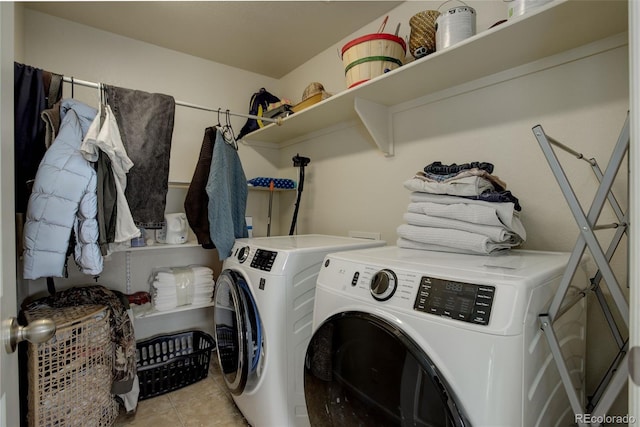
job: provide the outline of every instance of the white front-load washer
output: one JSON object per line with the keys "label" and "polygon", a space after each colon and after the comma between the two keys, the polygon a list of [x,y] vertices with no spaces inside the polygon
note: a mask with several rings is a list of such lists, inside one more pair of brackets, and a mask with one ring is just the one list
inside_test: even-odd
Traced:
{"label": "white front-load washer", "polygon": [[[532,426],[547,427],[574,424],[574,415],[547,342],[540,328],[538,316],[544,313],[554,295],[569,257],[566,253],[515,250],[496,256],[468,255],[407,249],[389,246],[328,255],[318,276],[312,336],[305,359],[305,394],[310,421],[312,426],[500,426],[509,427]],[[559,318],[554,326],[575,387],[584,402],[586,302],[583,298]],[[568,292],[575,293],[589,286],[585,273],[580,269]]]}
{"label": "white front-load washer", "polygon": [[311,332],[316,280],[323,258],[330,253],[385,245],[385,241],[322,235],[299,235],[240,239],[236,240],[230,257],[223,262],[222,272],[217,280],[214,296],[214,329],[218,360],[225,382],[236,404],[249,423],[255,427],[269,426],[278,427],[309,425],[304,396],[303,377],[303,361]]}

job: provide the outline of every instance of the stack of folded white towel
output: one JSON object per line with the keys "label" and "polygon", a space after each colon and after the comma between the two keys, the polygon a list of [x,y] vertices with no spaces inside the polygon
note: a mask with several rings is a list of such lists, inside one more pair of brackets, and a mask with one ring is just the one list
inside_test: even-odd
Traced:
{"label": "stack of folded white towel", "polygon": [[189,266],[187,267],[176,267],[158,270],[152,274],[151,281],[151,291],[153,307],[159,311],[166,311],[184,305],[201,305],[210,303],[213,296],[214,286],[215,282],[213,276],[213,272],[210,268],[202,266]]}
{"label": "stack of folded white towel", "polygon": [[[405,182],[404,186],[411,191],[410,203],[404,217],[406,223],[399,226],[397,230],[398,235],[397,246],[405,248],[486,255],[518,246],[526,240],[526,233],[519,217],[519,204],[517,199],[506,190],[506,184],[492,174],[493,165],[486,163],[442,165],[437,161],[416,174],[413,178]],[[435,169],[438,173],[426,172]]]}

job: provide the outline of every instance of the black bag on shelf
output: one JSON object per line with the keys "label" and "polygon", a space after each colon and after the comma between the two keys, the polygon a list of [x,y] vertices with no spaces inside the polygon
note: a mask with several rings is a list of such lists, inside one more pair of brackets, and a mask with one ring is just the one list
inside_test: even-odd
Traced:
{"label": "black bag on shelf", "polygon": [[[249,114],[257,116],[262,116],[266,111],[269,104],[280,102],[280,99],[268,92],[265,88],[261,88],[258,92],[253,94],[250,101],[250,107]],[[241,139],[249,133],[259,129],[259,126],[256,119],[249,118],[241,130],[237,138],[238,140]]]}

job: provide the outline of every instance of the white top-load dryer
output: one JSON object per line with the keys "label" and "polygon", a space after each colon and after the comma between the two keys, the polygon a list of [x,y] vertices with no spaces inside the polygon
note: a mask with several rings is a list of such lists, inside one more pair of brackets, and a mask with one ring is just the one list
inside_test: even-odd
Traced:
{"label": "white top-load dryer", "polygon": [[[328,255],[318,276],[312,337],[305,360],[305,392],[311,425],[336,426],[358,425],[375,426],[534,426],[545,427],[574,424],[574,416],[551,353],[537,319],[548,307],[562,276],[570,254],[515,250],[495,256],[468,255],[387,247]],[[557,320],[555,327],[576,388],[584,401],[586,302],[584,298]],[[576,276],[569,292],[575,293],[589,286],[583,270]]]}
{"label": "white top-load dryer", "polygon": [[225,382],[236,404],[252,427],[272,426],[277,427],[309,425],[304,397],[303,376],[303,361],[311,332],[316,280],[323,260],[328,253],[385,245],[385,241],[322,235],[297,235],[240,239],[236,240],[231,256],[224,261],[222,271],[216,283],[214,315],[214,329],[218,359]]}

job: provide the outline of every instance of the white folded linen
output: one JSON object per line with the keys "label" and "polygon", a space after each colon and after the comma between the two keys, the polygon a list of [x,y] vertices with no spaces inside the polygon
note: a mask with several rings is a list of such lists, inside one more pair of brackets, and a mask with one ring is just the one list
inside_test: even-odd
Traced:
{"label": "white folded linen", "polygon": [[177,296],[175,295],[152,295],[152,301],[155,303],[171,303],[169,302],[176,303],[177,301]]}
{"label": "white folded linen", "polygon": [[211,268],[204,266],[194,265],[190,265],[189,267],[196,275],[201,274],[213,274],[213,270]]}
{"label": "white folded linen", "polygon": [[215,282],[211,281],[196,282],[190,281],[182,281],[170,282],[159,280],[155,280],[152,282],[158,289],[169,288],[184,287],[188,286],[195,287],[200,287],[213,286]]}
{"label": "white folded linen", "polygon": [[170,292],[175,291],[177,287],[176,284],[168,284],[156,281],[152,281],[152,287],[158,291],[163,292]]}
{"label": "white folded linen", "polygon": [[160,291],[154,288],[151,291],[152,296],[156,296],[157,297],[161,296],[168,297],[174,297],[178,294],[176,290],[160,290]]}
{"label": "white folded linen", "polygon": [[160,271],[156,273],[156,278],[163,280],[175,280],[181,277],[181,275],[186,274],[198,280],[211,279],[213,278],[213,273],[193,273],[192,271],[186,270],[187,271],[171,273]]}
{"label": "white folded linen", "polygon": [[206,290],[213,290],[214,288],[214,284],[212,281],[211,283],[207,283],[195,284],[191,286],[195,289]]}
{"label": "white folded linen", "polygon": [[519,217],[519,213],[515,209],[514,203],[508,202],[501,203],[470,199],[447,195],[442,195],[416,192],[412,192],[410,196],[411,203],[408,209],[409,212],[424,213],[429,215],[454,219],[480,224],[499,226],[502,225],[519,235],[524,240],[526,240],[526,232]]}
{"label": "white folded linen", "polygon": [[171,302],[176,302],[177,300],[177,295],[152,295],[152,301],[157,302],[164,302],[162,303]]}
{"label": "white folded linen", "polygon": [[175,293],[177,289],[188,288],[195,290],[214,290],[214,284],[165,284],[155,281],[151,283],[153,288],[156,292],[165,293]]}
{"label": "white folded linen", "polygon": [[163,311],[176,308],[181,305],[186,305],[184,304],[180,304],[177,299],[175,299],[171,301],[165,301],[157,300],[153,301],[153,306],[156,310]]}
{"label": "white folded linen", "polygon": [[429,174],[423,171],[418,171],[414,176],[414,178],[429,182],[447,183],[456,181],[466,177],[473,176],[481,177],[491,182],[494,186],[496,190],[505,190],[507,187],[506,183],[496,176],[483,169],[475,168],[462,170],[455,174],[441,175]]}
{"label": "white folded linen", "polygon": [[156,275],[162,276],[173,277],[178,274],[187,273],[192,274],[195,276],[212,276],[213,272],[211,268],[200,266],[189,266],[187,267],[174,267],[167,270],[168,271],[162,270],[158,271]]}
{"label": "white folded linen", "polygon": [[205,295],[213,295],[214,290],[212,289],[199,289],[197,288],[192,290],[192,295],[193,297]]}
{"label": "white folded linen", "polygon": [[213,275],[192,275],[188,274],[178,275],[167,275],[164,273],[157,273],[155,277],[156,280],[167,283],[173,283],[180,282],[188,280],[194,283],[199,282],[206,282],[213,281]]}
{"label": "white folded linen", "polygon": [[446,218],[436,217],[418,213],[406,212],[403,217],[407,224],[425,227],[431,227],[460,230],[487,236],[492,240],[498,242],[509,242],[515,245],[523,243],[522,238],[515,233],[502,226],[493,226]]}
{"label": "white folded linen", "polygon": [[194,292],[198,293],[202,293],[207,292],[213,293],[214,289],[214,287],[212,286],[207,286],[205,287],[196,287],[194,288]]}
{"label": "white folded linen", "polygon": [[446,182],[433,182],[414,177],[404,182],[404,187],[413,192],[420,192],[444,195],[465,196],[475,196],[479,195],[485,191],[491,191],[495,190],[494,185],[488,180],[479,176],[468,176],[454,181]]}
{"label": "white folded linen", "polygon": [[204,266],[191,265],[187,267],[174,267],[156,271],[151,278],[151,284],[152,304],[155,309],[161,311],[171,310],[179,306],[194,304],[199,305],[207,304],[211,302],[215,285],[215,281],[213,277],[213,270]]}
{"label": "white folded linen", "polygon": [[176,288],[176,283],[169,283],[156,280],[152,281],[152,285],[155,289],[160,290],[171,290]]}
{"label": "white folded linen", "polygon": [[397,228],[398,236],[416,242],[453,248],[455,248],[482,254],[488,254],[517,246],[509,242],[500,242],[492,241],[489,237],[475,233],[460,230],[418,226],[406,224],[402,224]]}
{"label": "white folded linen", "polygon": [[485,254],[478,254],[477,252],[458,248],[443,246],[432,244],[418,242],[410,240],[401,237],[397,237],[396,246],[400,248],[412,249],[417,250],[422,250],[442,252],[458,253],[482,256],[488,256]]}

